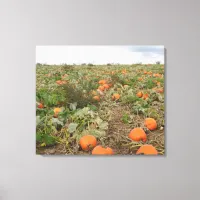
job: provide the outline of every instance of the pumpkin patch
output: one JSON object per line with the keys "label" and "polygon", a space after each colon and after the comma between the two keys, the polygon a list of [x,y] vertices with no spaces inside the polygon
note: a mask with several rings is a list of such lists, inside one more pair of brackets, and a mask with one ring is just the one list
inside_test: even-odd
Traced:
{"label": "pumpkin patch", "polygon": [[159,63],[149,64],[115,64],[109,63],[102,65],[96,65],[89,63],[73,65],[64,64],[56,65],[36,64],[36,76],[36,148],[37,154],[46,155],[52,154],[61,155],[102,155],[106,156],[123,155],[165,155],[164,136],[165,126],[164,113],[165,109],[164,102],[164,92],[165,88],[164,73],[164,65]]}

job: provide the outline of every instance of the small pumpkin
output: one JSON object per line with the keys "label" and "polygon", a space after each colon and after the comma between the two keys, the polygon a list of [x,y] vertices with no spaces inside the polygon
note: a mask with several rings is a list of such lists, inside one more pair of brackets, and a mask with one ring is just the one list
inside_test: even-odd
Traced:
{"label": "small pumpkin", "polygon": [[146,142],[147,138],[147,136],[143,129],[141,128],[134,128],[129,134],[129,138],[133,140],[134,141],[140,141],[143,140],[141,141]]}
{"label": "small pumpkin", "polygon": [[61,112],[61,108],[54,108],[54,113],[57,114],[60,112]]}
{"label": "small pumpkin", "polygon": [[148,94],[144,94],[143,97],[144,100],[148,98],[150,96]]}
{"label": "small pumpkin", "polygon": [[104,91],[105,90],[104,86],[100,86],[97,88],[101,91]]}
{"label": "small pumpkin", "polygon": [[158,152],[155,147],[154,147],[151,145],[143,145],[137,150],[136,154],[140,154],[151,155],[157,155],[158,153]]}
{"label": "small pumpkin", "polygon": [[161,83],[159,82],[157,82],[157,86],[160,86]]}
{"label": "small pumpkin", "polygon": [[97,141],[95,137],[92,135],[86,135],[82,137],[81,138],[79,142],[81,147],[84,151],[87,151],[93,148],[97,145]]}
{"label": "small pumpkin", "polygon": [[106,80],[101,80],[100,79],[99,84],[105,85],[103,84],[106,84]]}
{"label": "small pumpkin", "polygon": [[57,80],[56,82],[59,86],[60,84],[61,86],[62,82],[61,80]]}
{"label": "small pumpkin", "polygon": [[114,93],[116,94],[113,94],[112,99],[113,100],[119,100],[120,96],[118,93]]}
{"label": "small pumpkin", "polygon": [[103,147],[99,145],[95,147],[92,152],[92,155],[110,155],[114,154],[113,150],[111,148],[107,147],[108,148],[103,148]]}
{"label": "small pumpkin", "polygon": [[136,96],[140,98],[144,95],[143,94],[141,91],[137,93]]}
{"label": "small pumpkin", "polygon": [[158,88],[156,91],[159,93],[163,93],[164,91],[164,89],[162,88]]}
{"label": "small pumpkin", "polygon": [[100,101],[100,97],[98,96],[94,96],[93,99],[97,101]]}
{"label": "small pumpkin", "polygon": [[107,84],[105,84],[103,85],[104,89],[109,89],[111,87]]}
{"label": "small pumpkin", "polygon": [[62,77],[63,80],[65,77],[68,77],[68,74],[64,74]]}
{"label": "small pumpkin", "polygon": [[44,108],[44,105],[41,103],[39,103],[38,105],[38,109],[39,107],[40,109]]}
{"label": "small pumpkin", "polygon": [[139,77],[138,80],[141,81],[143,80],[142,77]]}
{"label": "small pumpkin", "polygon": [[155,119],[151,118],[146,118],[145,121],[145,126],[150,130],[155,130],[157,127],[157,123]]}
{"label": "small pumpkin", "polygon": [[123,71],[122,69],[122,74],[126,74],[127,72],[125,68]]}

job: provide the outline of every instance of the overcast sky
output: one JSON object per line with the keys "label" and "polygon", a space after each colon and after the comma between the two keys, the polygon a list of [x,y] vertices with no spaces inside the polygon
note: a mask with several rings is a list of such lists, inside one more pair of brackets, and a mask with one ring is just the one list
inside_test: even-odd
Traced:
{"label": "overcast sky", "polygon": [[145,64],[150,63],[155,63],[159,61],[164,64],[164,46],[36,46],[36,63],[55,64],[64,64],[62,63],[70,64],[74,64],[72,63],[79,64],[86,63],[101,64],[114,63],[127,64],[140,63],[140,62]]}

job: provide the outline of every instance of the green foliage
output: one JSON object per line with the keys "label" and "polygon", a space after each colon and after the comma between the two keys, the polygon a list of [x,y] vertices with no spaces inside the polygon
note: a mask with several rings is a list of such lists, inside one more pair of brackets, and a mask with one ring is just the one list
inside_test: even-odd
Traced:
{"label": "green foliage", "polygon": [[151,89],[156,86],[156,83],[154,83],[152,77],[150,80],[149,78],[146,82],[146,84],[145,88],[147,89]]}
{"label": "green foliage", "polygon": [[56,144],[56,140],[55,137],[51,136],[47,134],[43,134],[39,132],[39,133],[36,134],[36,142],[40,144],[43,144],[44,142],[45,146],[51,146],[55,144]]}
{"label": "green foliage", "polygon": [[41,89],[36,92],[36,100],[39,102],[43,102],[44,104],[44,105],[52,107],[50,106],[55,106],[59,103],[57,102],[61,102],[65,101],[65,97],[63,96],[63,92],[59,90],[55,91],[47,92],[49,91],[45,89]]}
{"label": "green foliage", "polygon": [[65,103],[67,104],[71,104],[76,102],[77,103],[76,108],[83,108],[89,104],[92,104],[97,105],[98,103],[94,100],[93,99],[91,94],[84,93],[82,88],[76,87],[74,87],[76,86],[71,84],[67,84],[62,87],[64,87],[65,95]]}
{"label": "green foliage", "polygon": [[126,124],[128,124],[130,119],[129,115],[127,114],[123,114],[122,119],[122,121]]}
{"label": "green foliage", "polygon": [[148,101],[140,99],[142,100],[140,101],[138,101],[134,104],[132,110],[133,108],[133,113],[136,114],[146,114],[149,107],[149,105]]}

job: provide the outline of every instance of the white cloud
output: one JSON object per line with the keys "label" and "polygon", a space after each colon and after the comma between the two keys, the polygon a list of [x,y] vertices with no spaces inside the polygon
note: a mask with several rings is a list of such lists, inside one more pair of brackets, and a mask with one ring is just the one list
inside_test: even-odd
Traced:
{"label": "white cloud", "polygon": [[76,64],[86,63],[101,64],[113,63],[128,64],[136,63],[140,62],[145,63],[155,63],[157,60],[164,64],[164,54],[160,54],[152,52],[145,53],[143,52],[134,52],[130,51],[130,47],[126,46],[36,46],[36,63],[59,64],[64,63],[71,64],[75,63]]}

